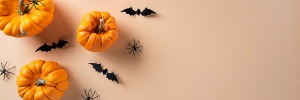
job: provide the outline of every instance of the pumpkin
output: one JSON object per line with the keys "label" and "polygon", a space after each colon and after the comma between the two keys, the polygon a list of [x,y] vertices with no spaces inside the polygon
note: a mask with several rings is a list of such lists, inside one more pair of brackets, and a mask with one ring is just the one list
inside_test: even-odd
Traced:
{"label": "pumpkin", "polygon": [[48,27],[48,26],[52,21],[54,16],[53,11],[54,13],[54,5],[52,1],[53,0],[0,0],[0,30],[4,30],[2,31],[7,35],[15,37],[28,37],[33,36],[43,31],[44,28]]}
{"label": "pumpkin", "polygon": [[36,60],[22,67],[19,74],[17,78],[17,83],[19,96],[23,98],[23,100],[59,100],[62,96],[68,87],[68,75],[66,71],[62,68],[61,68],[59,64],[53,61]]}
{"label": "pumpkin", "polygon": [[106,50],[112,46],[116,41],[118,37],[118,29],[115,18],[112,16],[107,12],[92,11],[84,16],[77,30],[77,40],[81,46],[82,46],[89,51],[94,52],[101,52]]}

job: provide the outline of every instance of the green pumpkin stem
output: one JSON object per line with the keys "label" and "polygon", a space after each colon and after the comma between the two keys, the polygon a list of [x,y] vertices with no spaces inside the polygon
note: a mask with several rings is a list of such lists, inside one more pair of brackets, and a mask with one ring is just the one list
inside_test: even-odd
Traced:
{"label": "green pumpkin stem", "polygon": [[[45,6],[41,1],[37,0],[35,0],[29,1],[29,4],[24,4],[24,0],[20,0],[19,2],[19,6],[17,7],[19,7],[17,12],[19,15],[23,15],[29,12],[33,7],[38,10],[40,10],[35,6],[38,5],[40,2],[45,8]],[[29,7],[29,5],[30,4],[33,6]]]}
{"label": "green pumpkin stem", "polygon": [[24,11],[22,11],[22,7],[26,5],[24,5],[24,0],[20,0],[19,3],[19,7],[18,5],[19,9],[18,7],[18,13],[19,15],[23,15],[24,13]]}
{"label": "green pumpkin stem", "polygon": [[46,84],[46,81],[43,79],[37,79],[36,83],[34,84],[37,86],[41,86]]}
{"label": "green pumpkin stem", "polygon": [[104,27],[105,29],[104,19],[99,19],[100,23],[96,31],[96,33],[100,34],[101,33],[105,32]]}

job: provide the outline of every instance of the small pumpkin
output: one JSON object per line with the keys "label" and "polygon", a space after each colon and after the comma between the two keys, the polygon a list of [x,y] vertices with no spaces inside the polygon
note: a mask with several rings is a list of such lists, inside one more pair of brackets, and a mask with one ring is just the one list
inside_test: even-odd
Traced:
{"label": "small pumpkin", "polygon": [[112,16],[107,12],[92,11],[84,16],[77,30],[77,40],[81,46],[82,46],[86,49],[92,52],[99,52],[104,51],[111,47],[116,41],[118,38],[118,29],[115,18]]}
{"label": "small pumpkin", "polygon": [[24,100],[58,100],[61,98],[68,87],[68,75],[66,71],[62,68],[61,68],[59,64],[53,61],[35,60],[21,68],[20,73],[17,78],[17,83],[19,96]]}
{"label": "small pumpkin", "polygon": [[0,30],[4,30],[2,31],[7,35],[15,37],[28,37],[33,36],[43,31],[44,28],[48,27],[48,25],[52,22],[54,15],[54,5],[52,1],[53,0],[0,0]]}

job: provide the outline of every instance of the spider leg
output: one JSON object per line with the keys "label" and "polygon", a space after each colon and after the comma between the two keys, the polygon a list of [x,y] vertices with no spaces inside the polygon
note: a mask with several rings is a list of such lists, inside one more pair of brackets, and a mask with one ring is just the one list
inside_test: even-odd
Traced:
{"label": "spider leg", "polygon": [[88,92],[88,97],[90,97],[90,93],[92,93],[92,90],[90,88]]}
{"label": "spider leg", "polygon": [[9,79],[8,75],[5,73],[4,76],[6,76],[7,79]]}
{"label": "spider leg", "polygon": [[10,72],[6,72],[9,73],[14,74],[16,73]]}
{"label": "spider leg", "polygon": [[129,43],[128,45],[129,47],[126,48],[129,49],[133,49],[133,45],[132,47]]}
{"label": "spider leg", "polygon": [[93,97],[95,95],[96,91],[95,90],[91,97]]}
{"label": "spider leg", "polygon": [[7,70],[10,70],[14,68],[15,68],[15,66],[13,67]]}
{"label": "spider leg", "polygon": [[4,76],[3,80],[5,80],[5,75],[2,76]]}
{"label": "spider leg", "polygon": [[4,66],[4,70],[7,64],[7,61]]}
{"label": "spider leg", "polygon": [[99,95],[98,95],[95,97],[94,97],[90,99],[95,99],[99,97]]}
{"label": "spider leg", "polygon": [[[133,51],[133,55],[135,56],[135,51]],[[135,49],[134,48],[134,50],[135,50]]]}
{"label": "spider leg", "polygon": [[137,46],[137,48],[143,48],[143,46],[139,46],[141,45]]}
{"label": "spider leg", "polygon": [[93,95],[91,99],[94,99],[99,97],[99,95],[97,95],[97,92],[95,90],[94,93],[95,94],[98,96],[94,97],[93,98]]}
{"label": "spider leg", "polygon": [[81,94],[82,98],[87,99],[87,98],[82,95]]}
{"label": "spider leg", "polygon": [[84,89],[85,93],[85,96],[88,97],[86,89]]}
{"label": "spider leg", "polygon": [[100,97],[100,95],[98,95],[94,98],[96,98]]}
{"label": "spider leg", "polygon": [[140,45],[140,41],[138,41],[138,46],[139,48],[143,48],[144,47]]}
{"label": "spider leg", "polygon": [[38,1],[40,3],[45,7],[46,6],[42,3],[44,2]]}
{"label": "spider leg", "polygon": [[138,39],[137,46],[139,44],[140,46],[140,41]]}
{"label": "spider leg", "polygon": [[136,43],[135,39],[133,39],[134,41],[134,46],[136,46],[137,42]]}
{"label": "spider leg", "polygon": [[[34,5],[34,3],[29,9],[28,11],[32,9]],[[28,5],[29,7],[29,4]]]}
{"label": "spider leg", "polygon": [[139,52],[137,50],[139,49],[137,48],[135,48],[134,50],[135,52]]}
{"label": "spider leg", "polygon": [[143,52],[138,48],[136,49],[141,52]]}
{"label": "spider leg", "polygon": [[128,45],[131,47],[134,47],[129,44]]}
{"label": "spider leg", "polygon": [[138,43],[137,50],[141,52],[142,52],[140,48],[142,48],[144,47],[140,45],[140,41],[138,41]]}
{"label": "spider leg", "polygon": [[38,11],[39,9],[35,6],[37,5],[33,5]]}
{"label": "spider leg", "polygon": [[132,50],[128,53],[130,54],[135,51],[133,50]]}

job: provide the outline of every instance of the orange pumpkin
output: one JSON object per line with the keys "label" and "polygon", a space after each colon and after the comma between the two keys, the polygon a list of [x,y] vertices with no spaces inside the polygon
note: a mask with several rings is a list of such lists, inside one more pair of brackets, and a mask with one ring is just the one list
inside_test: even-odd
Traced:
{"label": "orange pumpkin", "polygon": [[7,35],[15,37],[26,37],[33,36],[43,31],[44,28],[48,27],[48,26],[52,21],[54,16],[53,11],[54,13],[54,5],[52,1],[53,0],[0,0],[0,30],[4,30],[2,31]]}
{"label": "orange pumpkin", "polygon": [[30,63],[21,68],[20,73],[17,78],[17,83],[19,96],[23,98],[23,100],[59,100],[62,96],[68,87],[68,76],[67,72],[63,69],[61,68],[59,64],[53,61],[35,60],[37,61],[33,61]]}
{"label": "orange pumpkin", "polygon": [[80,44],[82,46],[86,49],[93,52],[99,52],[104,51],[111,47],[116,41],[118,37],[118,28],[114,17],[113,17],[107,12],[92,11],[84,16],[77,30],[77,40]]}

